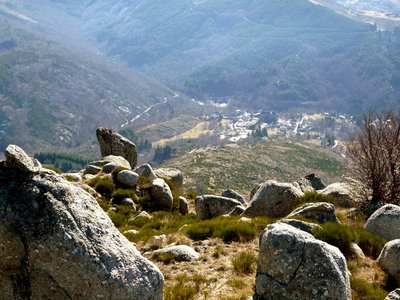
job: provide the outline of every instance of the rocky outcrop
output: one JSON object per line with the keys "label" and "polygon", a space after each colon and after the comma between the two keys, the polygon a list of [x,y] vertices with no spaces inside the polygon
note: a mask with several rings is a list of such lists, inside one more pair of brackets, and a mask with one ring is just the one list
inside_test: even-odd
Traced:
{"label": "rocky outcrop", "polygon": [[6,163],[8,167],[19,171],[23,173],[32,173],[37,172],[41,169],[41,165],[39,161],[35,159],[30,157],[19,147],[15,145],[9,145],[5,151]]}
{"label": "rocky outcrop", "polygon": [[225,189],[221,195],[222,197],[231,198],[237,200],[242,204],[245,206],[247,206],[247,202],[243,196],[237,192],[233,190],[229,189]]}
{"label": "rocky outcrop", "polygon": [[180,170],[173,168],[159,168],[154,171],[156,175],[157,176],[167,181],[171,188],[172,189],[176,191],[180,191],[183,185],[184,178],[182,173]]}
{"label": "rocky outcrop", "polygon": [[287,216],[296,206],[295,198],[303,195],[303,192],[289,183],[279,183],[273,179],[262,184],[255,193],[244,213],[245,215],[252,216],[264,216],[278,218]]}
{"label": "rocky outcrop", "polygon": [[256,280],[256,293],[253,299],[339,299],[347,300],[351,299],[351,291],[348,271],[345,258],[339,249],[319,240],[315,239],[312,235],[286,224],[280,223],[276,223],[268,226],[261,234],[260,239],[259,261],[258,262]]}
{"label": "rocky outcrop", "polygon": [[386,271],[398,287],[400,284],[400,239],[395,239],[385,244],[385,245],[380,254],[378,258],[378,262],[382,269]]}
{"label": "rocky outcrop", "polygon": [[352,187],[347,183],[334,183],[329,185],[325,188],[324,189],[319,191],[320,194],[330,197],[335,205],[346,208],[351,208],[356,206],[358,201]]}
{"label": "rocky outcrop", "polygon": [[132,168],[136,167],[137,162],[137,158],[136,145],[124,137],[110,129],[101,127],[96,130],[96,134],[99,144],[102,157],[110,155],[121,156],[127,160]]}
{"label": "rocky outcrop", "polygon": [[151,198],[154,205],[153,205],[155,210],[160,210],[171,211],[173,206],[173,197],[170,188],[166,182],[163,179],[159,178],[154,180],[153,179],[152,185],[150,191]]}
{"label": "rocky outcrop", "polygon": [[240,202],[234,199],[213,195],[202,195],[204,196],[199,196],[195,198],[195,208],[196,214],[200,220],[210,219],[219,216],[223,215],[228,214],[234,209],[238,206],[242,205]]}
{"label": "rocky outcrop", "polygon": [[316,203],[307,203],[297,208],[291,213],[287,217],[294,217],[298,216],[302,217],[316,221],[320,223],[333,222],[339,223],[339,220],[337,219],[336,212],[334,205],[329,203],[323,202]]}
{"label": "rocky outcrop", "polygon": [[94,299],[98,298],[111,299],[162,299],[163,277],[156,266],[141,256],[134,246],[124,237],[119,232],[91,195],[53,172],[38,169],[24,154],[21,158],[7,156],[7,161],[0,162],[0,292],[4,299]]}
{"label": "rocky outcrop", "polygon": [[387,240],[400,239],[400,207],[392,204],[388,204],[383,206],[377,210],[370,216],[365,225],[364,229],[368,231],[376,234],[386,239]]}

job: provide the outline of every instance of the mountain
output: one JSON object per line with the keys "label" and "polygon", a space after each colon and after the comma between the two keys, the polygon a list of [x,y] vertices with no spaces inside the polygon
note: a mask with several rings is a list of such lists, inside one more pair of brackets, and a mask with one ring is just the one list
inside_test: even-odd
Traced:
{"label": "mountain", "polygon": [[152,105],[163,102],[174,95],[169,89],[143,76],[109,61],[98,55],[88,52],[72,52],[55,43],[41,38],[29,32],[17,28],[2,20],[0,26],[0,149],[11,143],[21,145],[30,151],[59,148],[75,148],[90,144],[94,136],[95,129],[100,126],[118,128]]}
{"label": "mountain", "polygon": [[328,8],[303,0],[278,0],[202,1],[127,1],[120,0],[111,2],[92,1],[83,8],[79,18],[84,24],[85,32],[96,41],[104,54],[114,58],[194,97],[225,101],[229,99],[236,106],[285,110],[295,107],[318,110],[324,109],[356,113],[362,110],[398,106],[400,93],[399,78],[400,31],[382,32],[376,26],[350,19]]}

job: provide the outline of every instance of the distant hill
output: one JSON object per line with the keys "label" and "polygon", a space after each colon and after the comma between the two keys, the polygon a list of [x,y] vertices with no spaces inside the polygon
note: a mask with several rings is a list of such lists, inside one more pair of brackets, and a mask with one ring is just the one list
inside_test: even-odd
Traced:
{"label": "distant hill", "polygon": [[0,150],[10,143],[18,144],[29,151],[52,149],[75,148],[90,144],[95,138],[95,129],[99,126],[119,127],[150,106],[174,95],[169,89],[148,79],[109,62],[100,56],[87,53],[75,53],[67,50],[55,43],[47,41],[21,29],[17,29],[6,22],[0,22]]}

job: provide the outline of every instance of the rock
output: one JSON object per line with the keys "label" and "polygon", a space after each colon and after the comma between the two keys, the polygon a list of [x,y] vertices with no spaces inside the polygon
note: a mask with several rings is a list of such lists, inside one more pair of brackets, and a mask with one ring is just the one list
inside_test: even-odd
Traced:
{"label": "rock", "polygon": [[311,184],[311,182],[305,178],[302,178],[297,181],[293,183],[292,183],[295,187],[299,189],[304,193],[310,192],[315,192],[315,190]]}
{"label": "rock", "polygon": [[377,260],[382,269],[388,273],[393,281],[395,282],[396,286],[400,286],[400,239],[396,239],[390,241],[386,243],[379,256]]}
{"label": "rock", "polygon": [[115,299],[150,299],[161,300],[163,291],[163,276],[156,266],[140,255],[136,249],[117,229],[92,196],[80,188],[67,181],[61,176],[51,172],[41,171],[37,173],[21,174],[20,165],[0,163],[0,295],[9,299],[92,299],[96,298]]}
{"label": "rock", "polygon": [[167,237],[164,233],[163,235],[152,236],[149,240],[148,243],[157,248],[160,248],[164,246],[167,242]]}
{"label": "rock", "polygon": [[365,230],[371,232],[380,236],[388,240],[400,239],[400,207],[396,205],[392,204],[388,204],[383,206],[374,212],[369,218],[366,223],[364,227]]}
{"label": "rock", "polygon": [[172,211],[173,203],[173,197],[170,188],[166,182],[163,179],[159,178],[154,180],[153,179],[152,185],[150,190],[150,194],[156,210],[159,210]]}
{"label": "rock", "polygon": [[319,193],[323,195],[328,196],[333,199],[334,204],[340,207],[349,208],[354,207],[357,205],[358,199],[357,201],[357,196],[352,192],[352,188],[349,184],[345,183],[334,183],[327,186],[327,187],[322,190],[318,191]]}
{"label": "rock", "polygon": [[248,206],[243,215],[254,216],[264,216],[278,218],[287,216],[296,206],[295,198],[303,195],[302,191],[296,188],[292,184],[286,183],[279,183],[273,180],[269,180],[261,185],[250,201]]}
{"label": "rock", "polygon": [[325,188],[326,186],[326,185],[322,180],[322,179],[318,177],[313,173],[306,176],[305,177],[310,183],[312,187],[316,190],[321,190]]}
{"label": "rock", "polygon": [[130,225],[134,224],[140,226],[142,226],[150,221],[153,217],[145,211],[143,211],[138,214],[138,215],[131,219],[129,219],[128,224]]}
{"label": "rock", "polygon": [[232,211],[227,214],[230,216],[238,216],[243,214],[246,208],[243,206],[241,205],[239,205],[235,207]]}
{"label": "rock", "polygon": [[138,230],[130,229],[131,230],[127,230],[122,233],[125,235],[135,235],[139,234],[139,231]]}
{"label": "rock", "polygon": [[132,168],[136,167],[137,162],[137,158],[136,145],[131,141],[110,129],[100,127],[96,130],[96,134],[99,144],[102,157],[110,155],[121,156],[127,160]]}
{"label": "rock", "polygon": [[90,164],[85,167],[84,174],[96,175],[101,172],[102,168],[92,165],[91,166]]}
{"label": "rock", "polygon": [[79,182],[83,179],[82,178],[80,173],[64,173],[60,175],[64,176],[62,177],[64,178],[70,182]]}
{"label": "rock", "polygon": [[237,200],[242,204],[246,206],[247,204],[247,202],[244,197],[237,192],[233,190],[229,189],[226,189],[221,195],[222,197],[231,198]]}
{"label": "rock", "polygon": [[134,173],[135,172],[140,176],[138,185],[139,185],[140,188],[146,188],[151,187],[152,181],[156,179],[157,179],[157,177],[152,167],[148,164],[142,164],[134,169]]}
{"label": "rock", "polygon": [[247,223],[251,223],[253,221],[249,218],[245,217],[241,217],[239,220],[239,222]]}
{"label": "rock", "polygon": [[171,188],[172,189],[176,191],[180,191],[182,187],[184,179],[182,172],[180,170],[173,168],[160,168],[155,170],[155,175],[167,181]]}
{"label": "rock", "polygon": [[128,170],[123,170],[117,173],[117,180],[119,183],[129,187],[135,187],[138,181],[139,177],[140,176],[136,173],[132,171]]}
{"label": "rock", "polygon": [[113,164],[118,166],[116,167],[122,167],[128,170],[132,169],[131,168],[130,163],[124,158],[121,156],[110,155],[103,157],[103,159],[89,163],[92,165],[98,166],[99,167],[103,167],[108,164],[112,163]]}
{"label": "rock", "polygon": [[178,201],[179,199],[179,210],[180,214],[185,215],[187,215],[189,213],[188,202],[186,198],[182,196],[179,196]]}
{"label": "rock", "polygon": [[351,244],[350,242],[350,251],[353,257],[360,259],[366,258],[365,257],[365,255],[362,249],[356,243],[352,242]]}
{"label": "rock", "polygon": [[320,223],[333,222],[340,223],[336,215],[336,211],[334,205],[329,203],[323,202],[319,202],[315,203],[307,203],[297,208],[287,216],[290,218],[291,217],[299,216],[316,221]]}
{"label": "rock", "polygon": [[35,173],[41,170],[41,165],[39,161],[35,159],[30,157],[19,147],[15,145],[9,145],[5,151],[6,162],[7,166],[11,169],[17,170],[23,173]]}
{"label": "rock", "polygon": [[351,300],[351,292],[349,276],[345,258],[338,248],[316,239],[312,235],[287,224],[281,223],[275,223],[267,227],[260,235],[260,242],[259,259],[257,268],[256,283],[256,292],[255,299],[346,299]]}
{"label": "rock", "polygon": [[131,208],[132,208],[133,211],[136,211],[136,205],[132,199],[130,198],[123,198],[121,201],[120,205],[127,206]]}
{"label": "rock", "polygon": [[322,229],[322,227],[320,225],[312,223],[305,222],[300,220],[292,219],[285,219],[277,222],[278,223],[282,223],[290,225],[300,230],[304,231],[308,233],[313,234],[313,231],[317,229]]}
{"label": "rock", "polygon": [[388,296],[383,300],[400,300],[400,288],[397,288],[397,289],[388,294]]}
{"label": "rock", "polygon": [[179,245],[175,246],[172,246],[157,250],[153,251],[150,253],[153,258],[162,260],[163,256],[164,255],[168,255],[169,259],[177,261],[193,261],[199,259],[199,255],[194,249],[189,246],[185,245]]}
{"label": "rock", "polygon": [[203,220],[212,218],[230,213],[236,206],[241,206],[241,203],[235,199],[218,196],[212,195],[202,195],[204,196],[199,196],[195,198],[195,210],[197,215],[199,219]]}
{"label": "rock", "polygon": [[112,173],[112,171],[118,167],[119,167],[119,165],[113,162],[110,162],[103,165],[102,170],[103,173],[108,174]]}

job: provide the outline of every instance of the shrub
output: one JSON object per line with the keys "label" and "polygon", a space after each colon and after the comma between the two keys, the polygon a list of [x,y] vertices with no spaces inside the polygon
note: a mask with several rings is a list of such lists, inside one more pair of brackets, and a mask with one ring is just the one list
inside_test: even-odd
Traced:
{"label": "shrub", "polygon": [[125,206],[117,206],[116,209],[116,211],[109,211],[108,214],[110,218],[116,227],[121,227],[127,225],[127,224],[132,212],[130,208]]}
{"label": "shrub", "polygon": [[87,181],[86,180],[86,184],[93,188],[95,188],[96,184],[100,181],[101,177],[100,176],[96,176],[92,178]]}
{"label": "shrub", "polygon": [[357,243],[366,255],[374,257],[372,258],[377,258],[386,242],[383,238],[379,237],[374,234],[368,232],[363,229],[339,224],[335,223],[327,223],[322,225],[322,229],[318,229],[314,231],[314,236],[319,239],[324,241],[339,248],[343,254],[347,257],[352,254],[350,246],[351,243]]}
{"label": "shrub", "polygon": [[252,224],[241,222],[235,222],[237,223],[232,223],[225,226],[216,230],[216,236],[221,238],[225,243],[234,242],[248,242],[254,239],[257,235],[257,230]]}
{"label": "shrub", "polygon": [[233,268],[234,272],[238,274],[249,274],[253,272],[254,270],[255,265],[257,261],[257,258],[255,254],[251,252],[247,251],[241,251],[231,259],[231,261]]}
{"label": "shrub", "polygon": [[203,276],[198,274],[191,276],[187,275],[187,273],[183,273],[178,275],[174,277],[175,284],[171,286],[166,286],[164,292],[164,300],[188,300],[195,299],[196,295],[200,292],[201,288],[208,285],[209,281]]}
{"label": "shrub", "polygon": [[120,189],[116,189],[112,194],[112,198],[113,198],[115,203],[119,203],[125,198],[131,198],[134,202],[138,202],[138,198],[135,191],[131,189],[126,189],[118,188]]}
{"label": "shrub", "polygon": [[388,292],[383,289],[377,284],[372,284],[360,279],[351,277],[350,282],[352,290],[355,291],[355,299],[372,300],[378,300],[385,299],[388,293]]}
{"label": "shrub", "polygon": [[114,191],[115,189],[115,185],[112,180],[108,177],[101,177],[99,181],[96,183],[95,187],[94,187],[96,191],[103,195],[107,197],[110,197]]}
{"label": "shrub", "polygon": [[295,199],[297,206],[300,206],[306,203],[310,203],[323,202],[333,203],[333,199],[331,197],[314,192],[306,192],[304,195],[300,196]]}

